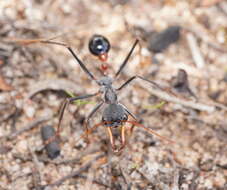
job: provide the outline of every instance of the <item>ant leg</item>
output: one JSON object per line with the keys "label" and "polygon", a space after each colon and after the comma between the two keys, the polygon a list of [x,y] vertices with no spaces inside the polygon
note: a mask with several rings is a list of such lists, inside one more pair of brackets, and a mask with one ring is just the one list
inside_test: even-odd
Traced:
{"label": "ant leg", "polygon": [[95,77],[94,76],[87,68],[84,64],[78,57],[71,47],[64,43],[51,41],[47,41],[45,42],[51,44],[60,45],[66,47],[72,55],[76,60],[84,72],[88,75],[89,75],[90,78],[96,81],[97,85],[98,83]]}
{"label": "ant leg", "polygon": [[117,91],[119,91],[125,87],[131,82],[135,79],[137,79],[137,78],[148,82],[152,84],[156,87],[160,89],[161,90],[165,90],[156,83],[150,80],[144,78],[140,76],[136,75],[137,76],[134,76],[130,78],[118,88],[117,87]]}
{"label": "ant leg", "polygon": [[81,135],[80,138],[75,141],[76,144],[80,139],[81,139],[86,137],[87,135],[88,134],[89,134],[93,131],[98,127],[106,123],[103,122],[101,122],[97,124],[92,127],[93,128],[88,129],[87,133],[86,131],[85,134]]}
{"label": "ant leg", "polygon": [[155,135],[161,139],[161,140],[166,141],[170,143],[175,143],[175,142],[167,138],[160,135],[151,129],[147,127],[146,127],[143,125],[135,121],[127,121],[125,122],[130,123],[134,125],[135,126],[140,127],[144,129],[150,133],[151,134]]}
{"label": "ant leg", "polygon": [[167,89],[162,87],[155,82],[147,79],[137,75],[135,76],[134,76],[130,78],[118,88],[115,90],[119,91],[125,87],[132,81],[135,79],[137,79],[137,78],[150,83],[160,90],[165,92],[174,96],[178,96],[176,94]]}
{"label": "ant leg", "polygon": [[121,129],[121,147],[117,150],[120,151],[124,148],[126,144],[125,131],[125,126],[123,125]]}
{"label": "ant leg", "polygon": [[[138,121],[138,119],[134,114],[130,112],[126,106],[121,103],[120,104],[124,109],[131,117],[135,119],[135,121]],[[134,124],[133,123],[130,129],[130,136],[132,133],[134,128]]]}
{"label": "ant leg", "polygon": [[150,83],[160,90],[166,92],[168,94],[170,94],[174,96],[177,96],[174,92],[170,91],[167,87],[167,89],[162,87],[155,82],[147,79],[143,77],[136,75],[130,78],[118,88],[115,90],[119,91],[125,87],[132,81],[135,79],[140,79],[142,80]]}
{"label": "ant leg", "polygon": [[107,131],[109,136],[111,145],[114,152],[116,152],[116,148],[114,139],[111,129],[111,127],[107,127]]}
{"label": "ant leg", "polygon": [[115,78],[117,78],[117,77],[121,72],[127,63],[136,46],[139,41],[138,38],[134,43],[131,49],[123,62],[120,66],[120,67],[115,75]]}
{"label": "ant leg", "polygon": [[64,112],[67,106],[74,101],[78,100],[83,99],[89,98],[95,96],[99,94],[99,92],[97,93],[84,95],[76,97],[69,98],[64,101],[62,106],[60,110],[59,120],[57,128],[57,130],[54,136],[49,139],[45,142],[44,143],[45,145],[48,144],[54,140],[58,135],[59,137],[61,124],[63,118]]}
{"label": "ant leg", "polygon": [[84,72],[93,80],[95,80],[98,85],[99,85],[98,81],[96,79],[93,74],[89,71],[85,65],[77,56],[74,52],[72,48],[65,43],[52,41],[52,39],[55,39],[53,38],[49,39],[46,39],[48,40],[42,39],[41,39],[36,42],[43,43],[57,45],[63,46],[64,47],[68,49],[68,50],[76,60]]}
{"label": "ant leg", "polygon": [[97,93],[85,95],[80,96],[76,97],[73,97],[65,100],[65,102],[64,102],[62,107],[60,111],[59,121],[58,125],[57,132],[60,131],[61,122],[64,114],[65,109],[68,105],[69,104],[77,100],[79,100],[89,98],[95,96],[99,94],[99,92],[97,92]]}
{"label": "ant leg", "polygon": [[86,122],[85,120],[85,125],[87,136],[87,140],[88,138],[88,131],[89,121],[98,110],[103,104],[105,102],[102,101],[101,103],[97,104],[89,114],[87,117]]}
{"label": "ant leg", "polygon": [[76,60],[84,72],[88,75],[89,75],[91,79],[95,80],[97,84],[99,84],[96,79],[93,75],[86,67],[83,62],[79,59],[72,49],[71,47],[67,47],[67,48]]}
{"label": "ant leg", "polygon": [[137,121],[138,121],[137,117],[132,113],[130,112],[126,106],[121,103],[119,103],[129,115]]}

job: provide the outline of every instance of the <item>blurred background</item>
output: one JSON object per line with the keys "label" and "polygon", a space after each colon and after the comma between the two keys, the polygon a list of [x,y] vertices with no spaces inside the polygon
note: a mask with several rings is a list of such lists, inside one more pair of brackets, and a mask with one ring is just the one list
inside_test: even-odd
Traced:
{"label": "blurred background", "polygon": [[[227,118],[227,4],[226,0],[143,0],[139,1],[133,0],[29,0],[0,0],[0,189],[125,189],[184,190],[227,189]],[[119,100],[140,118],[140,122],[154,130],[158,133],[175,141],[177,143],[169,145],[141,129],[135,128],[132,135],[127,135],[128,144],[119,156],[112,154],[105,128],[101,126],[90,135],[90,144],[83,139],[77,141],[84,132],[83,123],[84,119],[101,98],[96,98],[86,101],[74,103],[67,108],[63,119],[60,144],[61,154],[55,159],[50,159],[43,147],[43,141],[40,134],[40,128],[48,124],[56,128],[61,104],[67,97],[95,92],[98,88],[95,82],[89,79],[65,47],[56,45],[43,43],[41,39],[67,43],[96,77],[100,78],[104,75],[100,69],[102,63],[97,57],[91,54],[88,48],[88,43],[93,34],[100,34],[106,37],[111,45],[107,62],[109,75],[113,76],[128,53],[136,39],[140,40],[126,67],[113,86],[118,87],[131,76],[139,75],[155,81],[171,95],[170,99],[152,94],[152,87],[139,80],[126,88],[119,95]],[[102,109],[90,122],[91,127],[101,121]],[[63,179],[68,174],[75,174]]]}

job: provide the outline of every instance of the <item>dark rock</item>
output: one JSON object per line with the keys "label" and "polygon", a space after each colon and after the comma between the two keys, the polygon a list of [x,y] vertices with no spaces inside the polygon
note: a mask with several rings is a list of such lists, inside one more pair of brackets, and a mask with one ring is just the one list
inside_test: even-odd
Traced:
{"label": "dark rock", "polygon": [[[60,148],[59,144],[58,139],[54,139],[54,140],[45,146],[45,148],[47,152],[48,157],[52,159],[54,159],[60,155]],[[44,142],[45,142],[55,135],[55,131],[53,127],[49,125],[42,127],[41,130],[41,135]]]}
{"label": "dark rock", "polygon": [[178,41],[180,37],[180,31],[181,27],[179,26],[171,26],[161,32],[154,33],[149,37],[148,42],[148,49],[153,52],[156,53],[157,53],[161,52],[167,48],[172,44]]}
{"label": "dark rock", "polygon": [[185,70],[181,69],[179,69],[178,72],[177,76],[172,78],[171,84],[173,88],[176,92],[186,94],[184,95],[194,96],[196,98],[195,94],[192,92],[189,86],[188,76]]}

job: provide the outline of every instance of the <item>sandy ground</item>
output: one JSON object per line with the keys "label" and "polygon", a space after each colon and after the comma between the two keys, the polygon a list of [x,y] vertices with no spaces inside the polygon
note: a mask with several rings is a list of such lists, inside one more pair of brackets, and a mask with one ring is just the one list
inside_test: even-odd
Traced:
{"label": "sandy ground", "polygon": [[[1,0],[0,5],[0,190],[55,189],[63,190],[80,189],[84,190],[91,189],[101,189],[188,190],[222,190],[227,189],[227,76],[227,1],[171,0],[160,1],[154,0],[121,0],[86,0],[82,1],[66,0],[35,0]],[[155,81],[165,89],[173,90],[171,85],[172,77],[176,76],[179,68],[187,71],[190,88],[197,98],[181,93],[170,94],[170,99],[157,94],[153,86],[139,80],[126,88],[119,93],[119,99],[129,110],[140,118],[140,122],[163,136],[176,142],[170,145],[137,126],[131,135],[127,134],[127,145],[119,155],[113,154],[105,128],[100,126],[89,136],[90,144],[83,139],[77,140],[84,132],[83,121],[90,111],[101,98],[93,98],[84,103],[71,105],[66,109],[62,124],[61,141],[61,155],[54,160],[48,159],[40,134],[40,127],[49,124],[57,127],[59,107],[67,96],[67,91],[77,95],[95,92],[98,88],[95,82],[90,80],[67,50],[61,46],[38,43],[31,43],[25,46],[25,40],[42,38],[47,39],[60,35],[55,41],[64,42],[71,46],[93,74],[99,79],[102,75],[99,69],[101,62],[88,51],[88,41],[93,34],[101,34],[107,37],[111,44],[111,48],[108,60],[110,77],[115,73],[129,51],[136,38],[140,39],[140,44],[135,50],[128,64],[114,84],[116,88],[131,76],[139,75]],[[156,54],[148,50],[149,40],[141,33],[141,29],[148,32],[161,31],[172,25],[177,25],[181,27],[180,40],[161,52]],[[91,126],[101,121],[102,109],[90,122]]]}

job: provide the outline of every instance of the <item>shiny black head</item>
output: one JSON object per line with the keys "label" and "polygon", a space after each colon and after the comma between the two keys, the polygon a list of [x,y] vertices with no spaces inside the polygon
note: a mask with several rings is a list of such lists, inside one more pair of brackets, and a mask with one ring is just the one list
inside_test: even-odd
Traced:
{"label": "shiny black head", "polygon": [[107,38],[101,35],[98,35],[96,34],[92,36],[89,42],[89,49],[92,54],[96,56],[101,56],[99,55],[107,54],[110,48],[111,47],[109,42]]}
{"label": "shiny black head", "polygon": [[103,123],[104,122],[106,122],[105,125],[111,127],[117,127],[123,124],[128,118],[128,114],[123,107],[119,104],[109,104],[104,110],[102,118]]}

